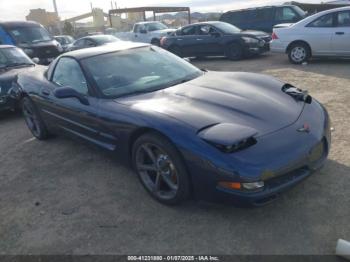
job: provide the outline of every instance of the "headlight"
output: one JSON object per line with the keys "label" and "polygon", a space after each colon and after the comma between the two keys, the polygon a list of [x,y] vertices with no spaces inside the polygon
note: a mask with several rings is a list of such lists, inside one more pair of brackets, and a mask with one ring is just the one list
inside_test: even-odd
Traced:
{"label": "headlight", "polygon": [[34,49],[26,48],[22,50],[29,56],[33,55],[34,51],[32,50]]}
{"label": "headlight", "polygon": [[255,44],[259,43],[259,40],[254,38],[248,37],[242,37],[242,39],[246,42],[244,43]]}

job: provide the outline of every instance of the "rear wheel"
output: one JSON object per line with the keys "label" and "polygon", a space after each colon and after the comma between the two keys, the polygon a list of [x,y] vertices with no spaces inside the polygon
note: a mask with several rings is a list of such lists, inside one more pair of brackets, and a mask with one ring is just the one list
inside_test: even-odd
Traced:
{"label": "rear wheel", "polygon": [[27,97],[24,97],[22,101],[22,110],[24,117],[26,123],[33,136],[40,140],[44,140],[48,138],[49,137],[49,133],[44,123],[35,106],[31,100]]}
{"label": "rear wheel", "polygon": [[133,146],[132,153],[133,165],[145,189],[157,200],[162,203],[170,205],[178,204],[187,199],[190,193],[190,184],[188,175],[184,164],[177,150],[168,140],[157,134],[150,133],[144,135],[137,139]]}
{"label": "rear wheel", "polygon": [[226,55],[230,60],[234,60],[235,61],[239,60],[243,58],[243,49],[241,45],[237,43],[231,43],[231,44],[227,46]]}
{"label": "rear wheel", "polygon": [[289,49],[288,53],[289,61],[294,64],[301,64],[308,61],[309,60],[311,56],[311,52],[309,47],[307,44],[303,43],[295,43],[297,44],[293,44]]}

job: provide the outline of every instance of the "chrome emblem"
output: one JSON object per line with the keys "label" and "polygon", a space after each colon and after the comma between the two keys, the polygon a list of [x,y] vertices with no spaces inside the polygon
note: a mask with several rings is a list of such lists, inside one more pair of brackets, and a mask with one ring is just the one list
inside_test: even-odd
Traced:
{"label": "chrome emblem", "polygon": [[310,132],[310,128],[309,124],[306,123],[303,125],[304,126],[296,130],[299,132],[309,133]]}

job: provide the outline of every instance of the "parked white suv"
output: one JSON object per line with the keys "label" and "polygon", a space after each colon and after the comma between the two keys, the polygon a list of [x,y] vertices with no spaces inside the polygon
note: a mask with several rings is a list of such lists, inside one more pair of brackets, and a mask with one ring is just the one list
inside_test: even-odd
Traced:
{"label": "parked white suv", "polygon": [[312,57],[350,57],[350,7],[342,7],[324,11],[308,17],[294,24],[282,26],[278,26],[273,29],[272,40],[270,46],[272,52],[288,53],[290,63],[299,64],[306,62]]}

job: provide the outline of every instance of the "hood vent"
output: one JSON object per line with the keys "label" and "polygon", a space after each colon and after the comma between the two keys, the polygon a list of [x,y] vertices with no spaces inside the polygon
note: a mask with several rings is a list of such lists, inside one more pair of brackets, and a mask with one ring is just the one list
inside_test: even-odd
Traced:
{"label": "hood vent", "polygon": [[291,85],[292,84],[286,84],[282,87],[282,91],[287,94],[291,96],[296,100],[298,101],[302,101],[308,104],[311,104],[312,100],[312,98],[308,93],[308,91],[304,91]]}

